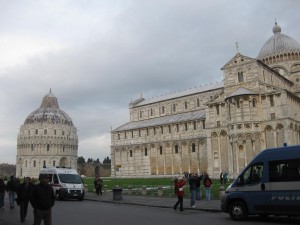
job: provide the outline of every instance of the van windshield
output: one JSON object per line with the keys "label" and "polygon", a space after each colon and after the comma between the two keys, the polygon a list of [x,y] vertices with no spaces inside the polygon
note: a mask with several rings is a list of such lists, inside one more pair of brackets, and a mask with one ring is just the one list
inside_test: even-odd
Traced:
{"label": "van windshield", "polygon": [[63,183],[81,184],[82,182],[80,176],[76,174],[58,174],[59,176],[60,181]]}

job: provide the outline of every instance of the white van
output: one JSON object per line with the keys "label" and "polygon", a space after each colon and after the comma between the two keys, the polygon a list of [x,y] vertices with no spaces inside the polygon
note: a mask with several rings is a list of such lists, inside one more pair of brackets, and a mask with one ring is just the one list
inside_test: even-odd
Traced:
{"label": "white van", "polygon": [[289,147],[284,147],[268,149],[258,154],[241,173],[238,177],[227,189],[224,196],[221,199],[221,207],[224,212],[229,213],[232,219],[237,220],[242,220],[246,219],[248,215],[258,215],[262,216],[275,215],[296,216],[300,216],[300,146],[291,146]]}
{"label": "white van", "polygon": [[85,193],[84,186],[80,177],[75,169],[65,168],[54,167],[52,168],[43,168],[40,172],[40,177],[43,173],[44,174],[48,175],[49,181],[49,185],[50,183],[53,187],[54,193],[58,199],[62,200],[67,198],[83,200]]}

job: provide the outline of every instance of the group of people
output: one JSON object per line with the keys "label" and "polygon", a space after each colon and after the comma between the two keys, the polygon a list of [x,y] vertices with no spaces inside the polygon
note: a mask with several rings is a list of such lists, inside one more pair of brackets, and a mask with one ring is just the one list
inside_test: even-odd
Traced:
{"label": "group of people", "polygon": [[199,174],[185,173],[184,177],[174,179],[174,183],[175,193],[178,199],[174,206],[173,205],[174,210],[177,210],[178,204],[180,208],[180,211],[183,211],[183,206],[184,188],[187,182],[188,181],[190,193],[190,206],[195,209],[195,204],[196,200],[201,200],[201,182],[204,186],[205,190],[206,199],[208,202],[211,198],[211,189],[212,181],[207,173]]}
{"label": "group of people", "polygon": [[54,192],[52,186],[48,182],[48,175],[40,175],[40,182],[36,185],[34,180],[29,177],[24,177],[23,183],[20,183],[20,180],[11,175],[9,182],[4,182],[4,179],[0,178],[0,209],[4,211],[4,202],[5,192],[8,192],[10,210],[15,208],[15,202],[20,208],[20,218],[22,223],[25,222],[26,217],[29,203],[30,202],[33,208],[34,221],[34,225],[40,225],[44,220],[44,225],[52,225],[52,208],[55,202],[55,197]]}
{"label": "group of people", "polygon": [[220,175],[220,184],[222,185],[226,185],[226,184],[228,180],[228,172],[223,172],[225,173],[221,172]]}

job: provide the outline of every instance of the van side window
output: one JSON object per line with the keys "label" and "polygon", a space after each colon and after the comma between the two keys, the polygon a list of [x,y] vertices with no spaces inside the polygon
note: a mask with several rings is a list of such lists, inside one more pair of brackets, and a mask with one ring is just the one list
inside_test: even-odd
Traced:
{"label": "van side window", "polygon": [[55,184],[59,184],[58,178],[57,174],[54,174],[53,183]]}
{"label": "van side window", "polygon": [[256,163],[258,164],[254,164],[247,169],[241,177],[241,184],[247,185],[256,184],[260,182],[262,178],[263,174],[263,163]]}
{"label": "van side window", "polygon": [[272,182],[292,181],[300,181],[300,158],[296,159],[282,160],[273,161],[269,161],[269,181]]}

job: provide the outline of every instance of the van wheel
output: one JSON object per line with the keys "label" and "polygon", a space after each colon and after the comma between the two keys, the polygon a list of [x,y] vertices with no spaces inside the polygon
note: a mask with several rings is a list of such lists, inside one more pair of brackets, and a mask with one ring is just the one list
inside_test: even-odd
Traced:
{"label": "van wheel", "polygon": [[229,207],[229,212],[232,219],[237,221],[241,221],[246,219],[248,215],[248,213],[246,207],[244,203],[239,201],[235,201],[237,202],[232,202]]}

